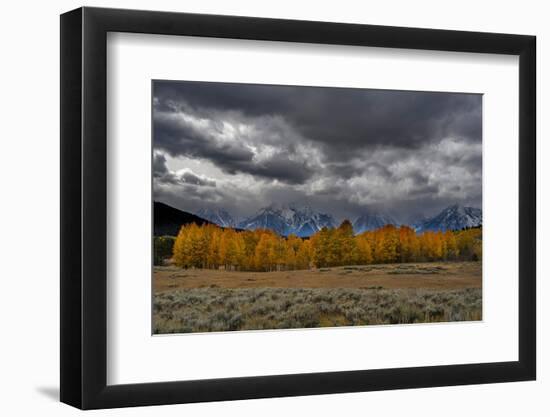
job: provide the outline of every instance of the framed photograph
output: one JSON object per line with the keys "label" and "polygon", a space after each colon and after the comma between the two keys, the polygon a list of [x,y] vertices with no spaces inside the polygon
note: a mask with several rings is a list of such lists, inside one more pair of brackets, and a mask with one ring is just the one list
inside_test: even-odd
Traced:
{"label": "framed photograph", "polygon": [[531,36],[226,16],[92,8],[84,7],[61,15],[61,402],[87,409],[533,380],[536,376],[536,250],[535,37]]}

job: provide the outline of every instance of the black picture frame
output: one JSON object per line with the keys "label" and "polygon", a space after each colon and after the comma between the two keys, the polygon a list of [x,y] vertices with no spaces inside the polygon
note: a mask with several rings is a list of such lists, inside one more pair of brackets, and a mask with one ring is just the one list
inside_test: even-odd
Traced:
{"label": "black picture frame", "polygon": [[[536,376],[536,108],[536,38],[531,36],[334,23],[162,12],[93,8],[84,7],[61,15],[61,309],[61,401],[82,409],[89,409],[321,394],[534,380]],[[107,287],[106,283],[107,183],[106,41],[108,32],[121,32],[277,41],[517,55],[519,62],[519,361],[505,362],[248,377],[107,386]]]}

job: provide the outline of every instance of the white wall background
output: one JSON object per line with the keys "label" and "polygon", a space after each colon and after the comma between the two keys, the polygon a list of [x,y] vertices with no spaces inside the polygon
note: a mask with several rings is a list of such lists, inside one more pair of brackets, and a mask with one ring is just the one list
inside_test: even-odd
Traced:
{"label": "white wall background", "polygon": [[[0,206],[0,241],[2,257],[0,264],[0,316],[2,320],[2,337],[0,345],[0,409],[3,415],[76,415],[78,411],[58,402],[59,294],[59,14],[83,4],[75,1],[61,0],[54,3],[33,1],[5,3],[2,7],[0,85],[1,148],[0,178],[3,197]],[[357,414],[422,416],[513,415],[545,416],[550,412],[547,394],[550,390],[550,363],[548,356],[550,341],[550,304],[549,265],[544,259],[550,248],[550,221],[540,213],[550,210],[550,193],[543,189],[550,177],[550,165],[541,166],[550,156],[550,147],[541,139],[549,133],[548,123],[543,118],[550,93],[550,85],[543,73],[550,73],[550,34],[544,2],[533,0],[513,1],[464,1],[456,2],[395,0],[386,2],[320,1],[302,1],[206,0],[187,2],[164,0],[89,1],[85,5],[206,13],[228,14],[391,25],[533,34],[538,36],[538,72],[539,202],[538,335],[538,381],[534,382],[276,399],[98,411],[95,415],[162,416],[187,414],[201,416],[314,415]]]}

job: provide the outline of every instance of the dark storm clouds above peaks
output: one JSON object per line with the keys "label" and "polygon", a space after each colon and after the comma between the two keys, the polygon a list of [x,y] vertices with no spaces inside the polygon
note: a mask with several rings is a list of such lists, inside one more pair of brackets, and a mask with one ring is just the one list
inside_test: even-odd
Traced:
{"label": "dark storm clouds above peaks", "polygon": [[[246,189],[240,197],[243,205],[257,206],[267,203],[272,196],[284,201],[285,191],[291,201],[304,200],[332,210],[337,217],[360,212],[365,205],[383,208],[402,216],[432,212],[455,202],[481,206],[481,95],[469,94],[237,84],[222,83],[155,81],[153,87],[153,132],[156,157],[188,158],[211,163],[233,181],[232,198],[236,199],[240,179],[247,175],[246,186],[249,192],[253,180],[262,192],[254,201],[246,202]],[[155,174],[155,192],[160,197],[171,194],[175,204],[179,185],[216,189],[213,206],[224,206],[224,197],[219,178],[208,178],[208,172],[171,172],[167,172]],[[182,196],[180,208],[192,210],[200,201],[186,202]],[[229,196],[226,206],[239,210]],[[202,204],[211,204],[203,193]],[[395,187],[402,193],[396,196]],[[195,185],[190,175],[196,176]]]}

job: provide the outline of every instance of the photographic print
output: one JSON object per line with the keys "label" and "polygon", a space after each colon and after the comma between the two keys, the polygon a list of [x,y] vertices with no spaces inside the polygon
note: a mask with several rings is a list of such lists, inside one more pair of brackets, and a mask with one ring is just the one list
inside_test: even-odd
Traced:
{"label": "photographic print", "polygon": [[470,321],[482,320],[482,94],[156,80],[152,81],[153,258],[153,334],[312,328]]}

